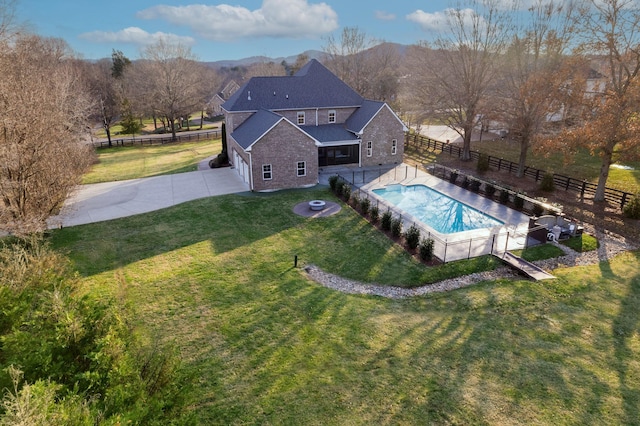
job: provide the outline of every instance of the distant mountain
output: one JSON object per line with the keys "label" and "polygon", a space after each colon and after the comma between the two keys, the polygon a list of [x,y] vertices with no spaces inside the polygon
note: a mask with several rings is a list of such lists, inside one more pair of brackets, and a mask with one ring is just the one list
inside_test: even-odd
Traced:
{"label": "distant mountain", "polygon": [[[272,63],[279,64],[285,61],[290,65],[295,63],[297,58],[300,55],[293,55],[293,56],[273,58],[262,56],[256,56],[235,60],[223,60],[211,62],[206,62],[207,65],[217,69],[224,68],[247,67],[257,63]],[[369,49],[369,50],[374,51],[378,49],[391,47],[397,50],[401,58],[405,56],[408,46],[395,43],[384,42]],[[323,62],[323,59],[326,55],[326,53],[318,50],[308,50],[303,53],[310,59],[316,59]]]}
{"label": "distant mountain", "polygon": [[[271,62],[279,64],[285,61],[289,64],[293,64],[299,55],[293,55],[293,56],[273,58],[262,56],[256,56],[235,60],[223,60],[210,62],[206,62],[207,65],[216,68],[221,68],[246,67],[256,63],[267,63]],[[303,54],[307,55],[309,59],[317,59],[319,60],[325,56],[325,52],[314,50],[308,50],[302,53]]]}

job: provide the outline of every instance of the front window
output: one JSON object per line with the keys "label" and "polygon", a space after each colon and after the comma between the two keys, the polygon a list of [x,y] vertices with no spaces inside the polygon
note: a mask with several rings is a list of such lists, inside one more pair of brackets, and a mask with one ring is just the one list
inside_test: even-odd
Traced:
{"label": "front window", "polygon": [[336,111],[334,110],[330,110],[328,113],[328,122],[331,123],[335,123],[336,121]]}
{"label": "front window", "polygon": [[304,161],[301,161],[297,162],[297,177],[306,176],[306,162]]}
{"label": "front window", "polygon": [[367,157],[371,157],[373,152],[372,145],[372,141],[368,141],[367,144],[366,149],[367,153]]}
{"label": "front window", "polygon": [[271,180],[272,178],[272,168],[271,164],[266,164],[262,166],[263,180]]}
{"label": "front window", "polygon": [[393,139],[395,140],[392,140],[391,154],[394,155],[396,155],[397,151],[397,140]]}
{"label": "front window", "polygon": [[304,111],[301,111],[297,112],[297,124],[300,125],[304,125],[305,123],[305,113]]}

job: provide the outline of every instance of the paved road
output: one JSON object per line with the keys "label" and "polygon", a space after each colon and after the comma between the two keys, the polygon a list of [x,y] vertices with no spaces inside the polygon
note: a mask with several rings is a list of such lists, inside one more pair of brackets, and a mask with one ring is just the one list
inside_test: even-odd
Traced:
{"label": "paved road", "polygon": [[248,191],[250,187],[241,180],[235,169],[228,168],[212,169],[202,169],[192,172],[122,181],[85,185],[80,186],[65,203],[60,215],[51,217],[48,222],[51,228],[72,226],[120,218],[152,211],[200,198]]}

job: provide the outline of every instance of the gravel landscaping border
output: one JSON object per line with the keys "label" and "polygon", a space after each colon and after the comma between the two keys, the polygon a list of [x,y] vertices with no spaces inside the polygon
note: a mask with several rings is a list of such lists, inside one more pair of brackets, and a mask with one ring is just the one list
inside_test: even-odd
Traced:
{"label": "gravel landscaping border", "polygon": [[[364,283],[347,279],[328,273],[313,265],[308,265],[304,269],[308,277],[314,281],[326,287],[349,294],[374,295],[394,299],[399,299],[418,296],[430,293],[444,292],[470,286],[484,281],[505,278],[514,279],[523,277],[514,270],[507,267],[501,267],[491,271],[471,274],[413,288]],[[579,266],[596,264],[602,261],[606,261],[623,252],[638,249],[638,245],[619,235],[606,231],[599,231],[585,223],[585,230],[599,240],[599,249],[583,253],[579,253],[562,244],[554,243],[565,252],[564,256],[532,263],[548,271],[565,266]]]}

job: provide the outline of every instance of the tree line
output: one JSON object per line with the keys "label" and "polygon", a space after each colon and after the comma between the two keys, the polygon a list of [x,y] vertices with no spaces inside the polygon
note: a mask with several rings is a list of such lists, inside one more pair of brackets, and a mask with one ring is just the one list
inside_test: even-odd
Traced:
{"label": "tree line", "polygon": [[616,160],[634,161],[640,158],[640,138],[638,124],[640,53],[640,9],[636,2],[628,0],[585,0],[565,1],[543,0],[505,2],[494,0],[460,1],[444,13],[445,30],[437,34],[434,41],[415,44],[408,54],[406,74],[411,74],[403,100],[407,104],[402,109],[416,111],[417,120],[430,119],[444,123],[457,131],[463,139],[463,159],[470,159],[471,134],[474,130],[486,128],[490,124],[508,129],[510,135],[520,146],[518,176],[525,172],[527,151],[532,147],[549,155],[564,155],[568,158],[580,148],[585,148],[602,160],[594,201],[604,201],[606,184],[610,167]]}

